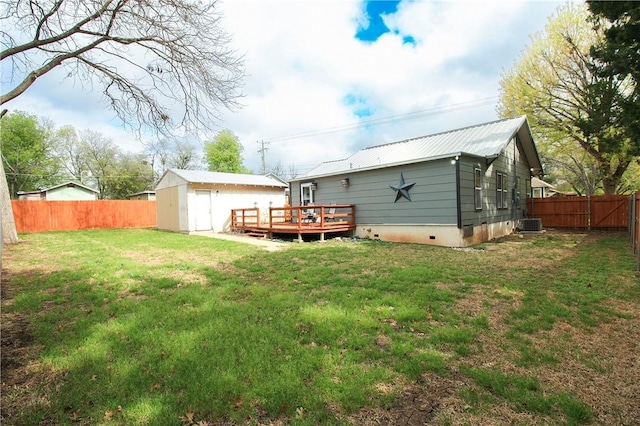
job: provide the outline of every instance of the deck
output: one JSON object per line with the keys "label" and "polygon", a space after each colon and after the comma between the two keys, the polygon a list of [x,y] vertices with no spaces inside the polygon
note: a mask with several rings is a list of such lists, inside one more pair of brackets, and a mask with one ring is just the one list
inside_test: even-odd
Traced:
{"label": "deck", "polygon": [[355,205],[346,205],[330,204],[328,205],[318,205],[290,207],[270,207],[268,213],[261,214],[260,208],[233,209],[231,217],[231,230],[247,232],[257,234],[264,234],[270,237],[275,233],[292,234],[297,234],[298,240],[302,241],[302,234],[312,234],[319,235],[322,242],[327,233],[334,233],[349,232],[355,230]]}

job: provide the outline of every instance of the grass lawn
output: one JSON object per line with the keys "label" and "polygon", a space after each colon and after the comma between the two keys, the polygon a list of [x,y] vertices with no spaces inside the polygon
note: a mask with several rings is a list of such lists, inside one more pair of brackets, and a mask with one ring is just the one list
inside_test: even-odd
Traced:
{"label": "grass lawn", "polygon": [[626,234],[551,232],[539,235],[517,235],[466,250],[369,241],[292,244],[276,253],[242,243],[141,229],[22,234],[23,243],[4,249],[2,284],[2,423],[6,425],[69,425],[386,424],[484,425],[489,424],[640,424],[640,284]]}

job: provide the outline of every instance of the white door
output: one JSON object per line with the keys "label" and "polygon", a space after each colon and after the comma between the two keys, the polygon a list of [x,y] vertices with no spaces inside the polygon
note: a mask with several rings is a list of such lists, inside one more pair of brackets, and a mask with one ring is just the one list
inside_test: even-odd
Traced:
{"label": "white door", "polygon": [[211,191],[199,190],[194,191],[196,195],[195,216],[195,227],[196,231],[204,231],[212,229],[211,200]]}

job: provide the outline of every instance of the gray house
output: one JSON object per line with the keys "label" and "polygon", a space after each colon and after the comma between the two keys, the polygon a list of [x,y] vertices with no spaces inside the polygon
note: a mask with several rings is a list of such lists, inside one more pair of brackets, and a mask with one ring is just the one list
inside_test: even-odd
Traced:
{"label": "gray house", "polygon": [[531,176],[542,175],[542,166],[526,118],[522,117],[501,120],[437,134],[362,149],[346,159],[322,163],[307,174],[290,181],[291,206],[312,205],[355,204],[356,235],[365,238],[460,247],[485,241],[511,233],[526,215],[526,197],[530,192]]}

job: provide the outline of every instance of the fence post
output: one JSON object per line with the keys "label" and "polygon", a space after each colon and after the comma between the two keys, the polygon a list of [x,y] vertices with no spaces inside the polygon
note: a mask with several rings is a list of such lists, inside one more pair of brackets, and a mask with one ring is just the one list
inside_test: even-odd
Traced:
{"label": "fence post", "polygon": [[592,199],[590,195],[587,195],[586,200],[587,198],[587,229],[590,230],[591,228],[591,205]]}
{"label": "fence post", "polygon": [[635,193],[632,193],[629,197],[629,207],[628,205],[629,214],[628,212],[629,217],[628,232],[630,240],[631,245],[635,252],[635,202],[636,198],[635,197]]}
{"label": "fence post", "polygon": [[638,197],[640,195],[640,191],[638,191],[633,194],[633,214],[632,218],[634,230],[633,235],[633,245],[634,251],[637,255],[637,262],[636,271],[640,271],[640,229],[638,228],[640,224],[640,216],[638,210],[638,206],[639,202]]}

